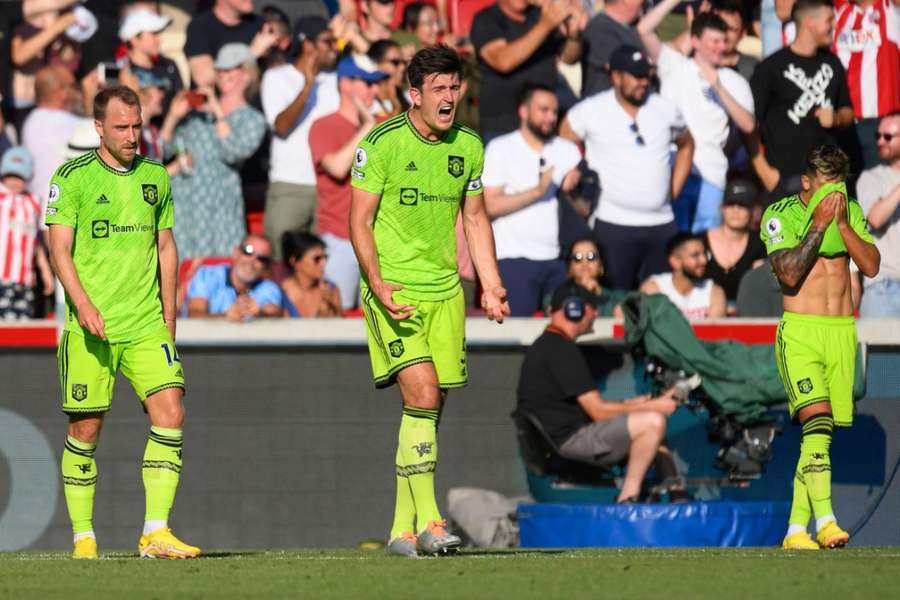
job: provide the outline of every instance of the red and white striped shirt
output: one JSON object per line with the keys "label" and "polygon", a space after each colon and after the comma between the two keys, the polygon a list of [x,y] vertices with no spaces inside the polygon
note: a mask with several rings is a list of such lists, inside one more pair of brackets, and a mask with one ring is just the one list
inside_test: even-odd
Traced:
{"label": "red and white striped shirt", "polygon": [[12,192],[0,183],[0,280],[4,283],[16,283],[29,287],[34,284],[34,272],[33,265],[36,242],[41,220],[41,205],[39,199],[31,193],[17,194]]}
{"label": "red and white striped shirt", "polygon": [[900,110],[900,7],[891,0],[877,0],[871,5],[864,8],[849,0],[834,0],[836,11],[833,51],[839,57],[847,72],[847,80],[856,118],[878,118]]}

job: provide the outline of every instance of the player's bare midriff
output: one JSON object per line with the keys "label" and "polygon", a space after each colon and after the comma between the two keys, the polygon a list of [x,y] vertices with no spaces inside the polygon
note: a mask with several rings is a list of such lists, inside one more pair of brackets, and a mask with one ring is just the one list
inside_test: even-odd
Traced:
{"label": "player's bare midriff", "polygon": [[849,258],[846,254],[829,258],[819,257],[797,291],[784,290],[783,305],[785,311],[802,314],[825,316],[851,316],[853,312],[850,283]]}

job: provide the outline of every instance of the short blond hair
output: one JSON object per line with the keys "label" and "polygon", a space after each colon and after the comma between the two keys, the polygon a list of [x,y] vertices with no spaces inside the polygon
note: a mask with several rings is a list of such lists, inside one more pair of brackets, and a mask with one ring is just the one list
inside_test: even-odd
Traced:
{"label": "short blond hair", "polygon": [[813,176],[818,172],[830,179],[835,179],[846,180],[850,172],[850,160],[848,156],[842,149],[835,145],[831,144],[823,144],[810,150],[806,158],[806,162],[805,171],[808,176]]}

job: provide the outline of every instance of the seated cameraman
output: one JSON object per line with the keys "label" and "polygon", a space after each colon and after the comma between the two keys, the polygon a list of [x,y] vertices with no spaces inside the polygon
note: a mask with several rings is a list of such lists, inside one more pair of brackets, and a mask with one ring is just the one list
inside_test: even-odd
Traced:
{"label": "seated cameraman", "polygon": [[[644,476],[654,461],[662,477],[668,479],[678,477],[670,451],[662,444],[666,433],[666,418],[678,408],[671,389],[653,400],[646,395],[619,401],[604,400],[598,392],[586,361],[574,340],[592,331],[600,298],[570,279],[565,282],[554,292],[551,303],[551,324],[526,352],[521,371],[517,394],[519,408],[535,416],[566,458],[591,462],[608,468],[627,459],[627,470],[617,503],[638,502]],[[670,488],[670,498],[674,500],[686,498],[683,488]]]}

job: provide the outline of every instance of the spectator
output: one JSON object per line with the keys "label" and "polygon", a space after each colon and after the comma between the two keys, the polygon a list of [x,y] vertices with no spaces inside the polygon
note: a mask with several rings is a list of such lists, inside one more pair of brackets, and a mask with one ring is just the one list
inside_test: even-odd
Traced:
{"label": "spectator", "polygon": [[749,30],[744,4],[741,0],[712,0],[711,4],[713,13],[718,15],[726,24],[727,28],[725,43],[721,66],[730,68],[738,72],[745,80],[749,82],[756,67],[760,61],[756,58],[743,53],[738,50],[738,46]]}
{"label": "spectator", "polygon": [[208,11],[195,15],[188,24],[184,52],[189,62],[192,83],[197,89],[213,85],[217,79],[213,62],[222,47],[230,43],[242,43],[249,46],[254,56],[258,58],[264,56],[277,41],[279,36],[277,28],[253,13],[253,0],[215,0],[212,8]]}
{"label": "spectator", "polygon": [[574,282],[568,281],[554,292],[551,307],[551,324],[526,352],[520,374],[517,392],[518,409],[535,416],[565,458],[591,462],[610,468],[627,460],[627,469],[617,501],[621,503],[637,502],[645,475],[654,461],[662,477],[678,477],[670,451],[663,444],[666,431],[666,419],[678,408],[671,389],[656,399],[640,396],[622,401],[605,400],[601,397],[585,359],[575,342],[578,337],[591,332],[597,313],[598,298]]}
{"label": "spectator", "polygon": [[50,180],[55,170],[66,159],[66,142],[82,118],[72,112],[72,107],[78,104],[78,95],[73,74],[62,66],[48,66],[38,71],[35,82],[37,107],[27,117],[22,129],[22,144],[29,152],[35,161],[34,175],[31,186],[45,202]]}
{"label": "spectator", "polygon": [[395,7],[395,0],[363,0],[359,5],[364,15],[364,24],[360,32],[361,36],[367,43],[372,44],[379,41],[388,40],[391,36],[392,31],[391,26],[394,17]]}
{"label": "spectator", "polygon": [[605,3],[605,8],[591,19],[584,32],[584,52],[582,97],[584,98],[610,89],[612,85],[607,68],[612,52],[621,46],[630,46],[643,49],[641,39],[634,26],[641,13],[644,0],[610,0]]}
{"label": "spectator", "polygon": [[584,237],[577,240],[572,244],[567,256],[568,277],[599,298],[599,302],[596,307],[598,311],[598,316],[622,318],[623,315],[620,306],[626,295],[627,291],[605,287],[601,285],[605,270],[598,246],[592,237]]}
{"label": "spectator", "polygon": [[555,90],[558,82],[557,59],[572,65],[581,57],[581,37],[588,17],[578,0],[549,0],[538,6],[526,0],[499,0],[475,16],[470,34],[481,67],[482,83],[479,106],[481,134],[485,143],[502,134],[515,130],[518,126],[515,102],[518,93],[526,83],[536,83]]}
{"label": "spectator", "polygon": [[879,274],[873,279],[866,279],[859,316],[866,317],[895,318],[900,317],[900,207],[900,138],[900,113],[895,113],[882,119],[877,130],[879,157],[885,163],[863,172],[857,186],[859,200],[872,231],[882,258]]}
{"label": "spectator", "polygon": [[436,8],[430,4],[422,2],[412,2],[404,7],[403,16],[399,30],[394,32],[390,37],[400,45],[405,58],[409,61],[420,48],[434,46],[438,41],[441,30]]}
{"label": "spectator", "polygon": [[192,318],[224,318],[234,321],[248,321],[258,317],[283,317],[282,294],[278,285],[265,277],[273,260],[271,243],[263,236],[251,234],[247,236],[232,250],[233,264],[201,266],[191,280],[187,296],[188,316]]}
{"label": "spectator", "polygon": [[342,313],[342,291],[325,277],[329,257],[325,250],[325,244],[321,238],[306,232],[295,231],[284,233],[282,253],[291,275],[281,283],[284,294],[284,305],[288,316],[294,318],[317,318],[340,317]]}
{"label": "spectator", "polygon": [[[138,84],[138,95],[140,100],[143,125],[141,132],[140,154],[158,162],[163,160],[163,144],[158,127],[154,123],[157,119],[161,119],[164,115],[164,105],[168,81],[159,79],[153,71],[140,69],[135,73]],[[177,173],[173,169],[170,174]]]}
{"label": "spectator", "polygon": [[492,220],[499,270],[507,290],[511,316],[530,316],[541,309],[543,298],[557,288],[566,277],[566,266],[562,260],[559,239],[559,207],[556,196],[558,189],[571,190],[577,185],[579,174],[577,167],[581,157],[578,148],[571,142],[555,135],[558,115],[558,103],[554,89],[531,84],[521,91],[518,103],[519,130],[495,138],[486,147],[483,177],[485,209]]}
{"label": "spectator", "polygon": [[32,177],[34,164],[27,150],[17,147],[7,151],[0,162],[0,231],[4,232],[0,244],[0,320],[12,320],[32,317],[34,308],[34,263],[39,266],[44,295],[53,294],[54,278],[39,236],[42,217],[40,200],[28,190],[28,182]]}
{"label": "spectator", "polygon": [[[167,112],[173,98],[184,86],[176,64],[173,60],[160,55],[160,33],[171,24],[171,18],[162,16],[145,9],[137,9],[127,13],[118,31],[119,38],[126,44],[128,69],[139,81],[143,76],[143,82],[154,80],[158,83],[153,87],[157,87],[164,93],[157,117],[161,123],[161,117]],[[148,123],[152,117],[142,108],[142,119]]]}
{"label": "spectator", "polygon": [[289,52],[292,44],[290,20],[286,13],[278,7],[273,5],[267,5],[262,8],[261,13],[264,23],[268,24],[277,36],[273,45],[259,59],[260,68],[263,73],[271,68],[286,64],[290,58]]}
{"label": "spectator", "polygon": [[702,231],[717,226],[720,221],[719,209],[726,180],[728,161],[723,150],[729,134],[731,121],[742,133],[749,134],[755,130],[752,93],[747,82],[735,71],[722,67],[728,27],[719,15],[707,12],[698,14],[692,22],[690,42],[694,57],[685,57],[670,46],[661,42],[655,31],[662,19],[678,4],[678,0],[664,0],[639,21],[638,30],[650,56],[658,64],[663,96],[673,101],[682,113],[695,142],[694,168],[686,186],[674,203],[676,221],[682,231]]}
{"label": "spectator", "polygon": [[[280,240],[284,231],[299,229],[307,232],[314,228],[316,201],[316,178],[309,147],[309,131],[314,120],[338,110],[339,102],[336,75],[333,71],[337,55],[334,36],[323,17],[309,16],[298,20],[295,29],[299,51],[293,62],[269,70],[263,78],[261,100],[266,119],[273,132],[269,181],[265,212],[265,230],[270,239]],[[276,248],[276,257],[280,258],[280,249]]]}
{"label": "spectator", "polygon": [[[14,145],[9,136],[6,123],[1,110],[0,113],[0,159],[5,152]],[[2,103],[3,98],[0,96],[0,103]]]}
{"label": "spectator", "polygon": [[758,189],[752,181],[736,177],[727,183],[722,203],[722,225],[702,233],[702,239],[707,252],[707,263],[704,276],[723,289],[728,303],[732,306],[736,303],[739,283],[745,273],[765,262],[766,252],[757,231],[751,232],[752,212],[758,196]]}
{"label": "spectator", "polygon": [[246,231],[241,183],[238,171],[241,163],[256,151],[265,135],[265,120],[260,112],[248,105],[248,98],[254,95],[258,80],[255,58],[246,44],[226,44],[218,53],[215,63],[217,88],[205,88],[202,94],[183,92],[176,96],[160,132],[168,159],[183,149],[190,154],[192,167],[187,169],[182,161],[173,166],[172,190],[175,207],[175,223],[174,234],[182,257],[229,255],[234,240],[242,238]]}
{"label": "spectator", "polygon": [[337,69],[340,103],[337,111],[314,122],[309,133],[310,150],[316,174],[317,200],[317,228],[331,257],[325,268],[325,277],[339,286],[343,308],[348,309],[356,306],[359,293],[359,267],[350,241],[349,220],[351,196],[350,171],[358,144],[375,124],[372,108],[378,84],[386,77],[366,55],[352,55],[341,60]]}
{"label": "spectator", "polygon": [[781,317],[784,311],[783,306],[783,291],[770,265],[767,260],[761,265],[746,272],[740,281],[736,301],[737,315],[741,317]]}
{"label": "spectator", "polygon": [[722,288],[704,275],[708,261],[703,239],[695,233],[683,232],[676,235],[669,241],[667,251],[671,272],[651,276],[641,287],[640,291],[647,294],[664,294],[682,313],[689,320],[726,317],[726,297]]}
{"label": "spectator", "polygon": [[65,151],[64,161],[72,159],[99,148],[101,141],[93,121],[87,119],[83,119],[79,121],[68,140]]}
{"label": "spectator", "polygon": [[862,152],[862,167],[868,169],[877,166],[880,152],[875,135],[881,117],[900,111],[900,0],[833,0],[836,7],[836,26],[834,34],[834,50],[847,72],[848,85],[856,119],[856,132]]}
{"label": "spectator", "polygon": [[[561,135],[571,140],[584,142],[588,166],[597,171],[602,189],[600,200],[592,216],[595,238],[600,241],[607,281],[613,288],[633,291],[646,277],[667,269],[666,243],[678,230],[674,221],[671,199],[677,196],[690,172],[693,150],[692,136],[685,129],[680,113],[674,104],[652,91],[650,87],[651,69],[645,54],[636,47],[624,45],[611,54],[609,68],[613,89],[583,100],[570,110],[562,124]],[[670,148],[674,139],[678,149],[670,169]]]}
{"label": "spectator", "polygon": [[377,109],[376,115],[381,118],[388,118],[408,109],[410,105],[404,90],[407,61],[403,58],[400,47],[397,43],[391,40],[381,40],[371,44],[367,54],[375,63],[380,71],[385,73],[389,76],[380,83],[376,96]]}
{"label": "spectator", "polygon": [[794,4],[792,15],[797,27],[797,35],[793,43],[769,56],[757,68],[751,81],[766,161],[779,173],[775,196],[779,197],[800,191],[799,177],[804,168],[804,159],[809,149],[822,144],[834,142],[834,131],[853,123],[853,113],[844,69],[839,59],[828,51],[834,19],[831,3],[826,0],[800,0]]}

